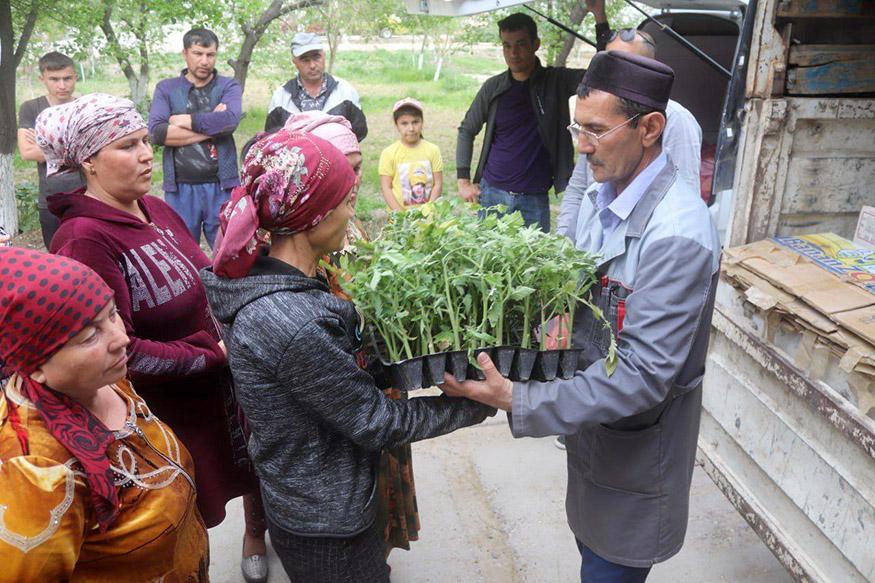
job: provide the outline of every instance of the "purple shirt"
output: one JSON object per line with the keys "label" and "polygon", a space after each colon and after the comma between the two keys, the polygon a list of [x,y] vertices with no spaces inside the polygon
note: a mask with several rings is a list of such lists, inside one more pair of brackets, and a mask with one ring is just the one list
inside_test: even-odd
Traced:
{"label": "purple shirt", "polygon": [[509,191],[532,193],[546,193],[552,185],[552,173],[549,154],[538,131],[538,121],[530,99],[528,81],[521,81],[512,80],[510,89],[500,96],[496,110],[494,138],[485,167],[483,177],[488,183],[498,188]]}

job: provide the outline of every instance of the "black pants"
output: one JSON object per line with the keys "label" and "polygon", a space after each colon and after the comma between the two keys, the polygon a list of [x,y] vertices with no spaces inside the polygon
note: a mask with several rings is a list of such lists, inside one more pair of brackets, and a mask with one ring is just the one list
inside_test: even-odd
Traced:
{"label": "black pants", "polygon": [[47,209],[41,208],[39,210],[39,219],[41,227],[42,237],[47,251],[49,249],[51,241],[60,224],[59,219]]}
{"label": "black pants", "polygon": [[280,559],[286,572],[292,583],[389,583],[389,569],[385,559],[385,545],[378,529],[373,525],[365,531],[353,537],[346,538],[308,537],[291,534],[267,520],[272,545]]}

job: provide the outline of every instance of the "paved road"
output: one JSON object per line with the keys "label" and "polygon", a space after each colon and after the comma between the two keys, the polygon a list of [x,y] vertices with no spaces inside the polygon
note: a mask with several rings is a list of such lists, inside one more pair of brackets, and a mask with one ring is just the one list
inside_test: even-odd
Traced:
{"label": "paved road", "polygon": [[[550,583],[579,581],[579,555],[565,521],[564,500],[566,477],[565,454],[553,446],[552,439],[512,439],[502,414],[482,425],[413,446],[416,483],[422,526],[419,541],[412,544],[410,551],[394,550],[390,558],[393,583]],[[788,575],[699,467],[694,471],[690,522],[684,549],[672,559],[655,567],[648,583],[704,582],[791,583]],[[210,531],[212,559],[211,578],[214,583],[240,582],[239,557],[242,534],[242,511],[238,500],[229,505],[229,517],[223,525]],[[271,583],[288,582],[275,555],[270,554]]]}

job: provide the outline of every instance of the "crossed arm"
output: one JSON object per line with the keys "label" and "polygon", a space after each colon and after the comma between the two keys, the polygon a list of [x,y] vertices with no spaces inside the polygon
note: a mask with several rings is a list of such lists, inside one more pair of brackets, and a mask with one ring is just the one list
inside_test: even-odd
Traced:
{"label": "crossed arm", "polygon": [[[192,116],[189,114],[177,114],[169,116],[166,136],[164,140],[164,146],[175,147],[189,145],[201,142],[210,138],[211,136],[199,133],[192,130]],[[227,110],[227,106],[223,103],[219,103],[212,112],[222,112]]]}
{"label": "crossed arm", "polygon": [[156,89],[149,117],[149,132],[153,143],[171,147],[178,147],[201,142],[213,138],[233,133],[239,123],[241,116],[242,91],[236,81],[231,81],[221,96],[220,103],[210,112],[191,114],[172,114],[168,90],[161,83]]}
{"label": "crossed arm", "polygon": [[45,161],[44,155],[38,146],[35,141],[35,134],[33,128],[19,128],[17,132],[17,145],[22,159],[30,161],[41,162]]}

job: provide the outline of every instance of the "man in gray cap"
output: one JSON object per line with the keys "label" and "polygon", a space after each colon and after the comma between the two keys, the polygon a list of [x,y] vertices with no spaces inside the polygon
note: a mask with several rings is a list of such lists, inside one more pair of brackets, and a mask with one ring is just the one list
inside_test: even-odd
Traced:
{"label": "man in gray cap", "polygon": [[[685,535],[702,397],[702,381],[719,266],[720,243],[707,208],[695,188],[682,178],[660,144],[666,121],[665,110],[674,77],[673,70],[654,60],[623,52],[610,51],[596,54],[579,88],[573,124],[579,133],[580,163],[589,164],[595,179],[580,203],[572,235],[578,249],[599,254],[599,276],[591,298],[611,324],[606,330],[587,306],[581,306],[574,320],[573,345],[585,349],[574,378],[549,382],[512,382],[499,374],[487,356],[478,357],[487,380],[458,383],[447,376],[444,391],[452,396],[464,396],[508,411],[514,437],[567,435],[568,479],[567,516],[582,556],[581,578],[585,581],[644,582],[653,564],[667,560],[681,549]],[[608,358],[612,334],[618,346],[615,361]]]}
{"label": "man in gray cap", "polygon": [[358,94],[351,84],[344,80],[325,73],[325,53],[322,39],[314,33],[301,32],[294,35],[291,47],[292,61],[298,72],[298,76],[290,80],[275,91],[268,107],[268,114],[265,124],[265,131],[272,131],[281,128],[291,115],[305,111],[319,110],[329,114],[343,116],[351,123],[353,131],[360,142],[366,137],[368,129],[365,116],[362,111]]}

